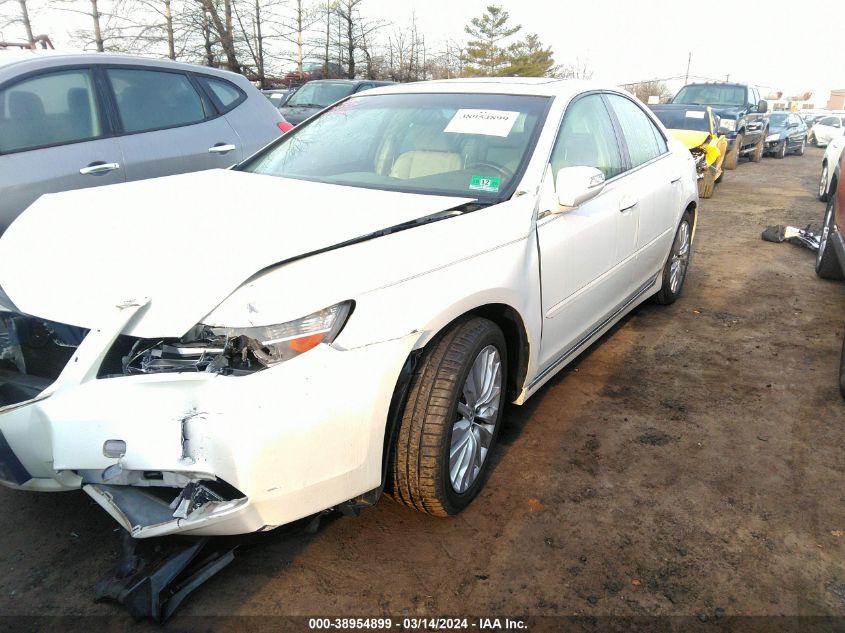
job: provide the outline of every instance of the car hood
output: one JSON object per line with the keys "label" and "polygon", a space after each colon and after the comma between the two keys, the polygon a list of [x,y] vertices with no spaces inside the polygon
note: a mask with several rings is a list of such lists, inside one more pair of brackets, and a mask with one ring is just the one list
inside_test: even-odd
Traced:
{"label": "car hood", "polygon": [[141,318],[133,322],[124,333],[142,337],[180,336],[257,272],[274,265],[331,249],[362,237],[470,202],[472,198],[408,194],[310,182],[228,170],[214,170],[42,196],[9,227],[0,240],[0,287],[19,311],[49,320],[95,329],[125,300],[151,298]]}
{"label": "car hood", "polygon": [[283,106],[280,111],[285,120],[294,125],[298,125],[300,123],[323,109],[323,108],[318,107]]}
{"label": "car hood", "polygon": [[711,106],[714,114],[718,115],[721,119],[739,119],[745,112],[745,108],[738,106]]}
{"label": "car hood", "polygon": [[710,134],[708,132],[680,129],[669,129],[668,131],[688,149],[692,149],[700,147],[708,142],[710,138]]}

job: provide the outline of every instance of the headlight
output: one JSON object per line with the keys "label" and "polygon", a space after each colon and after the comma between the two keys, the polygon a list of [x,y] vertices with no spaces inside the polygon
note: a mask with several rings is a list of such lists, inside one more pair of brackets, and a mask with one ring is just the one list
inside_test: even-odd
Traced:
{"label": "headlight", "polygon": [[772,142],[779,141],[780,139],[780,135],[781,134],[777,133],[776,134],[772,134],[767,136],[765,140],[767,142]]}
{"label": "headlight", "polygon": [[730,119],[721,119],[720,126],[720,130],[731,132],[736,131],[736,120]]}
{"label": "headlight", "polygon": [[293,321],[275,325],[240,328],[213,327],[199,323],[179,339],[137,339],[120,336],[104,362],[98,376],[117,375],[115,364],[119,356],[123,375],[189,371],[242,375],[280,364],[312,349],[320,344],[333,342],[344,326],[353,306],[352,301],[345,301]]}

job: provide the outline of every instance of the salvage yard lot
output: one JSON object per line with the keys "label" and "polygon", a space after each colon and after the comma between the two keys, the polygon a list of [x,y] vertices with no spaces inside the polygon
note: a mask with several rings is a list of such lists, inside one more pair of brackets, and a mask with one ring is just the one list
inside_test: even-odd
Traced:
{"label": "salvage yard lot", "polygon": [[[474,503],[458,517],[444,520],[409,511],[386,499],[357,518],[332,518],[314,535],[271,535],[198,591],[173,622],[192,629],[189,615],[620,615],[845,615],[845,408],[835,384],[845,318],[845,286],[816,279],[812,253],[795,245],[763,242],[759,234],[766,224],[785,223],[801,227],[821,220],[824,205],[814,198],[822,151],[809,147],[805,156],[751,163],[743,159],[736,171],[727,172],[711,200],[703,200],[690,269],[682,298],[669,308],[643,304],[524,406],[508,408],[491,479]],[[94,583],[110,570],[120,545],[114,522],[83,493],[30,494],[0,489],[0,615],[123,615],[117,606],[92,603]]]}

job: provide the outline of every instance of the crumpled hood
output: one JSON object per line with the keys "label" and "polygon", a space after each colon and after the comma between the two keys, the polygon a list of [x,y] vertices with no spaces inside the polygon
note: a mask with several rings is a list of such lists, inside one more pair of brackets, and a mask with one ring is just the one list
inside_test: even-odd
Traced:
{"label": "crumpled hood", "polygon": [[708,142],[710,135],[708,132],[679,129],[672,129],[667,130],[688,149],[692,149],[700,147]]}
{"label": "crumpled hood", "polygon": [[130,183],[45,195],[20,216],[0,238],[0,286],[20,311],[62,323],[94,329],[126,299],[152,298],[144,314],[124,333],[144,337],[182,335],[255,273],[267,267],[469,202],[471,198],[416,195],[317,183],[227,170],[213,170]]}

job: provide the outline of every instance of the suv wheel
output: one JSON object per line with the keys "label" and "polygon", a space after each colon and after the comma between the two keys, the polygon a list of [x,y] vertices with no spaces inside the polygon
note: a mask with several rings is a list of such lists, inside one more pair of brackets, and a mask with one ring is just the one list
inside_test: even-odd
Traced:
{"label": "suv wheel", "polygon": [[836,196],[830,196],[826,209],[815,267],[816,272],[818,276],[824,279],[839,280],[843,279],[843,274],[831,243],[831,238],[834,228],[836,205]]}
{"label": "suv wheel", "polygon": [[[750,155],[751,161],[757,163],[761,161],[765,150],[765,139],[768,133],[768,130],[764,130],[763,133],[757,143],[755,144],[754,149]],[[786,146],[784,143],[784,149]]]}
{"label": "suv wheel", "polygon": [[394,499],[407,506],[432,515],[447,516],[456,514],[465,508],[482,488],[490,468],[490,453],[496,441],[504,407],[507,365],[507,351],[504,336],[498,326],[487,319],[476,317],[457,322],[428,346],[414,375],[392,455],[389,486]]}
{"label": "suv wheel", "polygon": [[739,160],[739,156],[743,142],[743,136],[740,132],[735,138],[733,147],[727,154],[724,161],[724,168],[728,170],[736,169]]}

